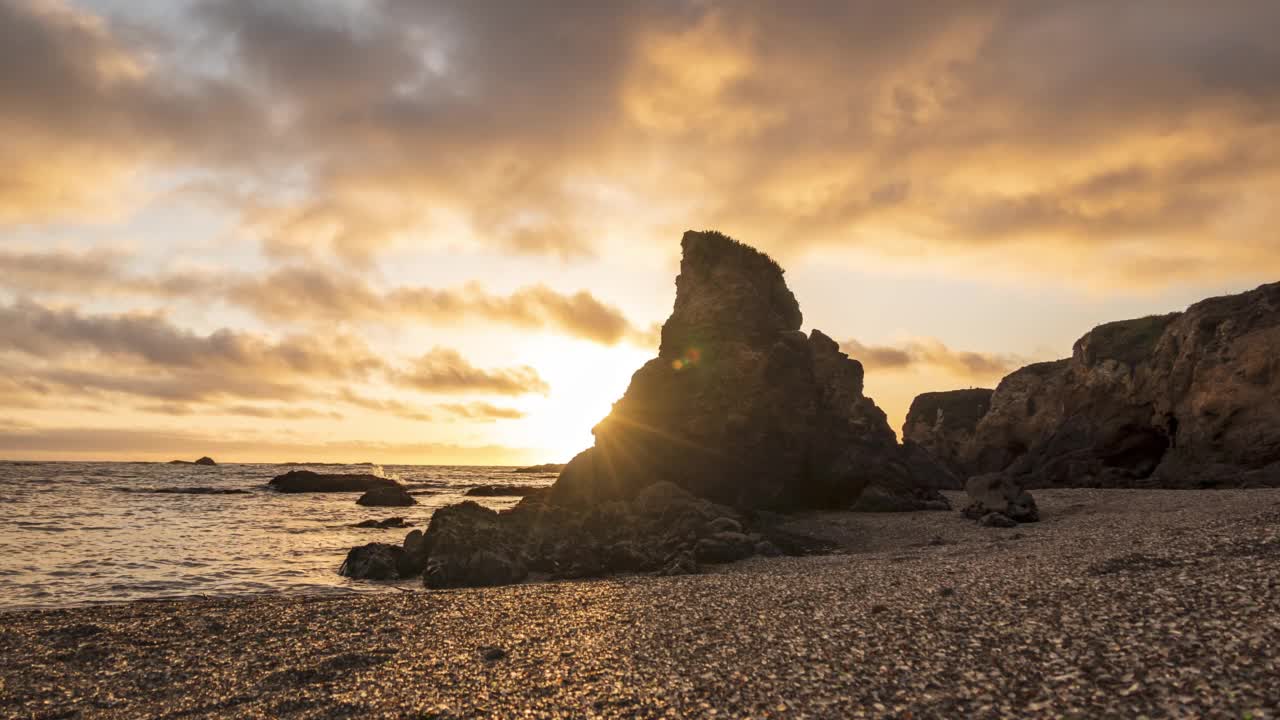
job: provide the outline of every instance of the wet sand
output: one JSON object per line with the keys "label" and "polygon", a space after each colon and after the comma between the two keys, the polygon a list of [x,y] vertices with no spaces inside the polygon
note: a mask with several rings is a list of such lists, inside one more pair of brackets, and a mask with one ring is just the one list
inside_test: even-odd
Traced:
{"label": "wet sand", "polygon": [[275,596],[251,599],[174,601],[0,614],[0,717],[887,717],[1279,717],[1280,702],[1280,490],[1199,491],[1039,490],[1042,523],[1010,529],[982,528],[953,513],[869,514],[819,513],[793,521],[842,545],[846,554],[804,558],[756,559],[681,578],[636,577],[438,592],[420,591],[349,597]]}

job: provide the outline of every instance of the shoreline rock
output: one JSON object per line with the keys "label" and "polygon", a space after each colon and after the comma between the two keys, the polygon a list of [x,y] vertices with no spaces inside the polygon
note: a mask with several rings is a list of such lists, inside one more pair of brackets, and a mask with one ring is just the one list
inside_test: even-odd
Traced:
{"label": "shoreline rock", "polygon": [[400,485],[375,488],[364,493],[356,501],[358,505],[376,507],[404,507],[416,505],[417,501]]}

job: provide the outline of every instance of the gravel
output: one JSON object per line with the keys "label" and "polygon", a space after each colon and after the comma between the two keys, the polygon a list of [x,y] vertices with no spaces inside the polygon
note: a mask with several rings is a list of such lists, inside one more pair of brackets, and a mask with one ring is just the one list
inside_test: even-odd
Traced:
{"label": "gravel", "polygon": [[1009,529],[981,527],[952,513],[812,514],[792,521],[845,547],[845,554],[818,557],[754,559],[695,576],[533,584],[501,588],[334,597],[289,596],[152,602],[0,615],[0,717],[757,717],[1167,717],[1276,718],[1280,709],[1280,490],[1167,491],[1043,490],[1035,492],[1044,521]]}

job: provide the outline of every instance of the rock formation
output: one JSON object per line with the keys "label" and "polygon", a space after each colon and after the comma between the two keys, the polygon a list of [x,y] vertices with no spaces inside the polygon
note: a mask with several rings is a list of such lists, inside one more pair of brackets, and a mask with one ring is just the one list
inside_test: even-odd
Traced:
{"label": "rock formation", "polygon": [[403,507],[416,505],[417,501],[401,486],[397,485],[378,487],[366,492],[357,499],[357,504],[362,506],[381,507]]}
{"label": "rock formation", "polygon": [[972,431],[943,429],[926,447],[946,460],[954,447],[957,466],[970,476],[999,471],[1025,486],[1156,487],[1180,488],[1280,485],[1280,300],[1280,282],[1236,295],[1212,298],[1194,304],[1184,312],[1101,325],[1076,341],[1071,359],[1028,366],[1004,378],[992,396],[989,409]]}
{"label": "rock formation", "polygon": [[933,477],[914,477],[883,412],[863,392],[863,367],[840,351],[836,342],[815,329],[806,337],[800,330],[802,314],[776,263],[763,254],[716,232],[687,232],[682,240],[683,255],[673,313],[663,326],[659,355],[634,373],[629,389],[595,430],[596,445],[571,460],[552,489],[553,503],[582,505],[629,497],[656,480],[670,481],[697,496],[740,508],[785,510],[806,507],[849,507],[873,487],[874,509],[895,510],[944,505]]}
{"label": "rock formation", "polygon": [[190,465],[211,466],[215,466],[216,462],[211,458],[207,456],[204,456],[193,462],[181,460],[175,460],[169,461],[169,464],[178,465]]}
{"label": "rock formation", "polygon": [[514,508],[498,513],[469,501],[437,511],[416,549],[374,545],[354,549],[344,567],[350,574],[403,572],[420,564],[402,557],[422,558],[423,583],[429,587],[514,583],[531,574],[555,578],[587,577],[619,572],[688,573],[702,566],[758,555],[801,554],[818,548],[821,543],[781,532],[771,511],[807,508],[847,508],[889,511],[949,508],[937,486],[959,482],[929,454],[898,445],[884,413],[863,392],[863,366],[840,351],[837,343],[819,331],[800,333],[801,313],[778,265],[765,255],[716,232],[688,232],[682,240],[683,255],[673,313],[663,327],[660,354],[635,372],[628,390],[594,431],[597,442],[570,462],[549,491],[528,495]]}
{"label": "rock formation", "polygon": [[514,473],[533,474],[549,474],[561,472],[566,465],[562,463],[547,463],[543,464],[519,468],[510,471]]}
{"label": "rock formation", "polygon": [[267,485],[273,489],[285,493],[307,493],[365,492],[379,488],[400,487],[394,479],[368,474],[321,474],[305,470],[294,470],[275,477]]}

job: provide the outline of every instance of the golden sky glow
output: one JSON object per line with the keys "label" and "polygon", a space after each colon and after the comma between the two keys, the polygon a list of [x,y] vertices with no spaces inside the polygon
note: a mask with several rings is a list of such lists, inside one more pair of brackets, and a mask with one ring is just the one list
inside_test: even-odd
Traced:
{"label": "golden sky glow", "polygon": [[654,1],[517,3],[480,1],[0,0],[0,458],[164,459],[211,454],[221,460],[512,463],[561,461],[590,443],[590,430],[656,347],[656,327],[670,312],[681,232],[713,227],[767,251],[782,263],[806,318],[867,365],[867,389],[897,425],[917,392],[988,385],[1024,362],[1066,356],[1075,337],[1102,321],[1178,309],[1203,296],[1245,289],[1280,276],[1280,43],[1280,5],[1269,0],[1089,2]]}

